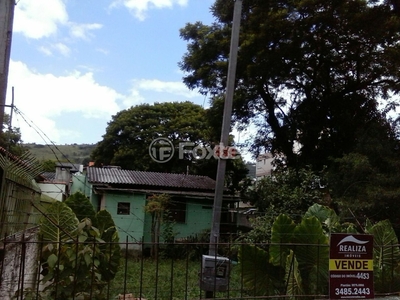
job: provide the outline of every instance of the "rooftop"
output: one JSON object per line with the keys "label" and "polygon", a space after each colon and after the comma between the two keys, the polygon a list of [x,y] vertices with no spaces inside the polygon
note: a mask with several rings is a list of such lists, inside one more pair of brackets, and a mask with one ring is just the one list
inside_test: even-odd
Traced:
{"label": "rooftop", "polygon": [[89,183],[96,184],[123,185],[145,186],[152,187],[189,189],[192,190],[206,190],[210,191],[215,189],[215,181],[207,176],[190,175],[170,173],[148,172],[142,171],[124,170],[117,168],[107,168],[87,167],[87,174]]}

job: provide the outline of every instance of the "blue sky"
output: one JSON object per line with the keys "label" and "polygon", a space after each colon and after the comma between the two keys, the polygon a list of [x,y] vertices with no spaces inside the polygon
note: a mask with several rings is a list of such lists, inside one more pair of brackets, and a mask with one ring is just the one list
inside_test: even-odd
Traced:
{"label": "blue sky", "polygon": [[[201,21],[207,25],[214,21],[209,9],[215,0],[17,0],[14,18],[14,27],[8,85],[7,105],[11,103],[11,87],[14,87],[15,105],[24,115],[13,114],[13,126],[21,128],[23,142],[67,144],[74,143],[95,143],[101,140],[107,125],[113,115],[119,111],[141,103],[147,103],[188,100],[201,105],[208,106],[208,99],[194,91],[188,90],[182,82],[183,73],[179,70],[178,63],[186,51],[186,43],[179,37],[179,29],[189,22]],[[36,131],[41,131],[48,137],[44,139]]]}

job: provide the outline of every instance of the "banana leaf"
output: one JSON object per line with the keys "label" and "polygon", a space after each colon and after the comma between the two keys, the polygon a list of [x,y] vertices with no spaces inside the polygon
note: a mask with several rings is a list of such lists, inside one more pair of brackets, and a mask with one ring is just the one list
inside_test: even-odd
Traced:
{"label": "banana leaf", "polygon": [[269,262],[268,258],[269,258],[268,252],[256,246],[243,244],[239,250],[239,267],[241,268],[243,281],[244,286],[249,289],[249,293],[255,296],[278,295],[283,293],[285,285],[284,282],[285,270],[279,266],[275,266]]}
{"label": "banana leaf", "polygon": [[58,241],[72,241],[76,236],[76,231],[78,227],[79,222],[75,214],[66,204],[62,202],[56,201],[51,204],[48,208],[45,215],[40,219],[40,229],[39,233],[43,240],[53,242],[58,249]]}
{"label": "banana leaf", "polygon": [[308,218],[304,218],[300,224],[296,226],[293,236],[293,244],[294,242],[293,250],[297,260],[302,277],[304,291],[308,294],[327,294],[329,278],[329,241],[322,228],[320,221],[315,217],[310,217]]}
{"label": "banana leaf", "polygon": [[339,217],[334,210],[326,206],[321,205],[316,203],[316,204],[312,205],[307,211],[304,216],[304,218],[312,217],[313,216],[317,218],[323,225],[323,229],[324,229],[326,233],[336,232],[340,232],[341,225],[340,223],[340,219]]}
{"label": "banana leaf", "polygon": [[400,251],[397,237],[393,228],[389,220],[383,220],[373,225],[368,221],[365,232],[374,235],[374,270],[375,292],[392,292],[400,290]]}
{"label": "banana leaf", "polygon": [[270,257],[269,262],[277,266],[281,266],[285,269],[286,259],[290,252],[291,247],[290,244],[293,238],[293,233],[296,226],[293,220],[285,214],[282,214],[277,217],[272,226],[271,231],[271,244],[269,250]]}
{"label": "banana leaf", "polygon": [[300,272],[298,263],[293,251],[290,251],[290,253],[287,258],[286,270],[287,286],[286,294],[292,297],[289,298],[292,299],[298,299],[297,295],[304,295],[304,290],[303,290],[301,273]]}

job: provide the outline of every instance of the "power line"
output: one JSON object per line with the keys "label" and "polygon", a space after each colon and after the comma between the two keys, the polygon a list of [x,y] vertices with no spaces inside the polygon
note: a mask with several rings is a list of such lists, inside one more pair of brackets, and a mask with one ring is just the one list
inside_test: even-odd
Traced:
{"label": "power line", "polygon": [[[46,140],[47,139],[51,144],[62,156],[69,163],[73,165],[74,165],[69,159],[59,148],[47,135],[44,131],[31,120],[20,110],[16,107],[14,106],[15,113],[21,116],[21,117],[26,124],[36,132],[39,136],[45,143],[54,155],[58,163],[62,164],[61,160],[60,159],[54,150]],[[90,188],[90,186],[86,185],[88,184],[75,176],[76,180],[77,180],[83,184],[86,189],[86,187]],[[60,191],[65,192],[60,189]],[[29,123],[27,119],[29,119]]]}

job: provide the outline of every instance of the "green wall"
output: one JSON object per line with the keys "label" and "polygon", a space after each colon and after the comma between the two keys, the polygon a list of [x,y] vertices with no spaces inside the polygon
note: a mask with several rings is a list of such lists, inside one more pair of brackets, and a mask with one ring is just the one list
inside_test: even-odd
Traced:
{"label": "green wall", "polygon": [[203,231],[211,228],[212,210],[209,202],[205,203],[187,199],[186,214],[186,223],[176,223],[174,228],[178,233],[177,238],[181,238],[194,235]]}
{"label": "green wall", "polygon": [[[200,201],[188,198],[186,198],[187,203],[186,208],[186,223],[175,223],[174,227],[174,231],[177,233],[176,238],[182,238],[195,235],[207,229],[211,229],[212,211],[212,200],[206,200]],[[144,230],[144,242],[149,243],[151,242],[151,218],[150,214],[146,214],[146,218]],[[162,238],[159,239],[162,241]],[[162,232],[162,225],[161,230]]]}
{"label": "green wall", "polygon": [[86,176],[82,174],[76,175],[78,174],[73,174],[72,177],[72,184],[70,193],[73,194],[78,191],[86,195],[86,187],[85,189],[86,181]]}
{"label": "green wall", "polygon": [[[145,220],[144,205],[145,207],[145,194],[139,194],[125,193],[113,194],[109,193],[105,195],[106,209],[111,215],[117,228],[120,238],[120,242],[126,242],[126,238],[128,238],[128,242],[139,242],[142,240],[144,232]],[[117,211],[118,206],[118,202],[130,203],[130,210],[129,214],[118,214]]]}
{"label": "green wall", "polygon": [[84,194],[89,197],[91,197],[92,191],[92,185],[89,183],[88,182],[85,174],[73,174],[72,179],[71,194],[72,194],[78,191]]}
{"label": "green wall", "polygon": [[[118,231],[121,243],[125,243],[128,237],[128,242],[138,243],[143,240],[146,244],[151,242],[151,215],[144,212],[144,208],[146,204],[146,195],[143,193],[118,193],[114,191],[104,195],[106,208],[111,215],[114,221]],[[182,238],[194,235],[211,228],[212,212],[212,200],[208,199],[199,200],[188,197],[184,199],[186,202],[186,223],[175,223],[173,231],[177,233],[176,238]],[[87,187],[91,185],[86,183],[84,189],[96,210],[100,205],[102,196],[92,193]],[[117,210],[119,202],[130,203],[130,210],[129,214],[118,214]],[[76,184],[77,190],[83,186]]]}

